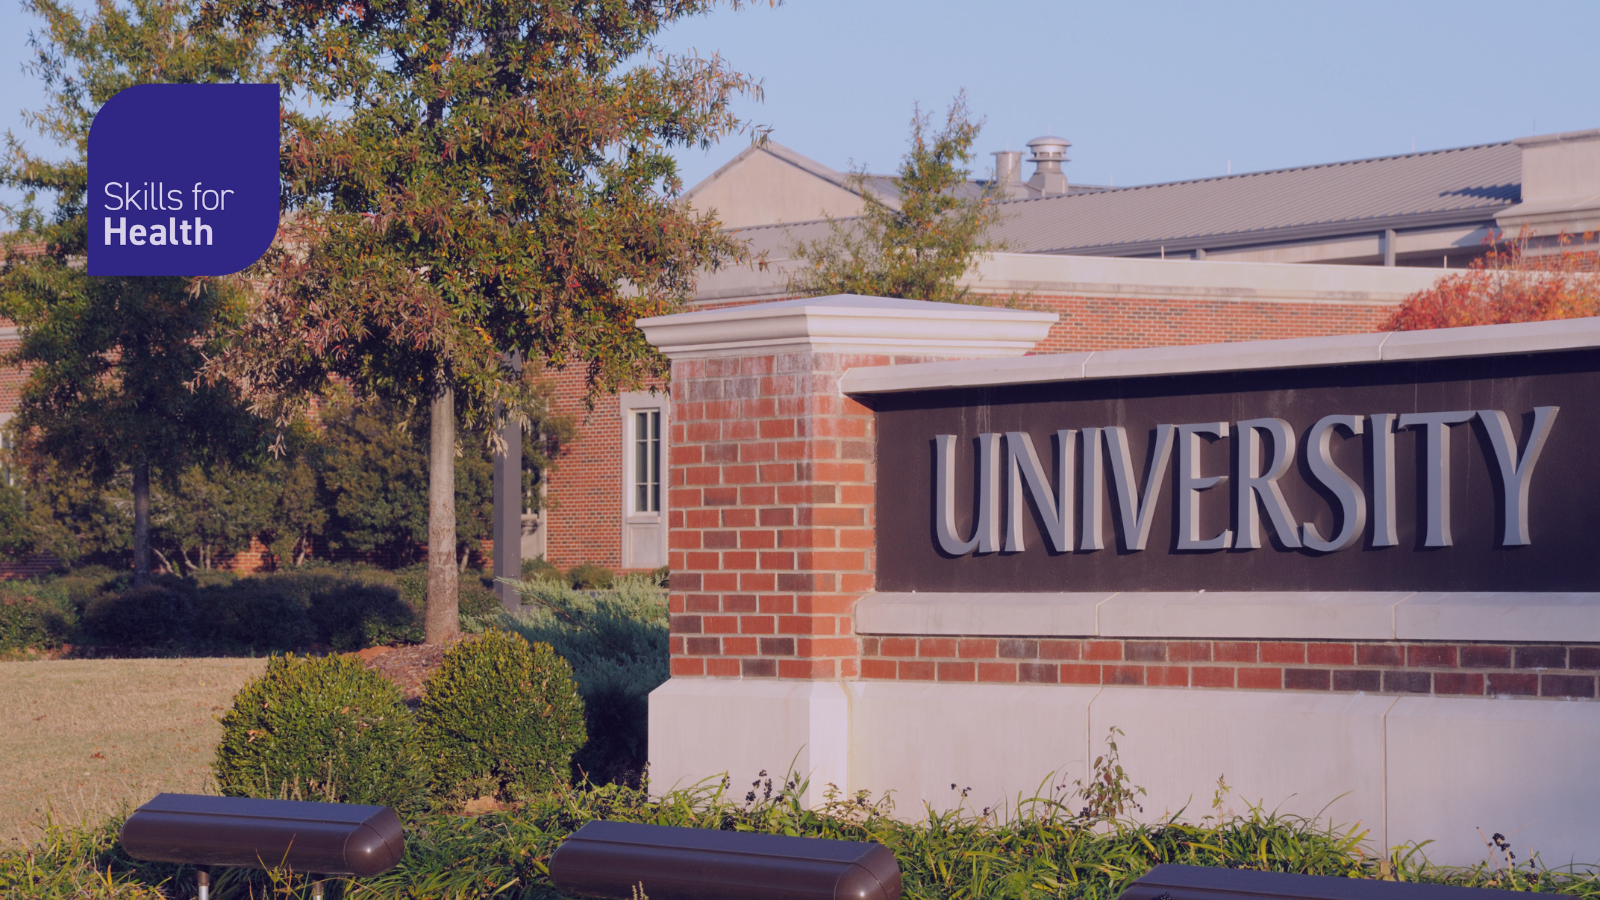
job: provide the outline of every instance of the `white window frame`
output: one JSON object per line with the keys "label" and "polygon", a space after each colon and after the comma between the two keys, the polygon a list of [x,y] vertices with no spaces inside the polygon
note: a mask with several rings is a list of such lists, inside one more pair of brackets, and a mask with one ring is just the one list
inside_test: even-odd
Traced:
{"label": "white window frame", "polygon": [[[12,443],[12,437],[6,427],[14,416],[14,413],[0,413],[0,452],[4,453],[9,457],[10,451],[14,450]],[[18,486],[21,481],[21,478],[14,466],[14,460],[8,457],[0,467],[0,477],[7,486]]]}
{"label": "white window frame", "polygon": [[[669,487],[669,415],[670,399],[666,391],[656,392],[629,392],[619,395],[622,436],[621,497],[622,526],[621,531],[622,569],[655,568],[667,563],[667,514]],[[640,412],[658,412],[660,416],[660,441],[661,463],[659,474],[660,509],[655,511],[639,511],[635,509],[636,483],[634,478],[636,418]],[[652,546],[641,545],[639,535],[653,525],[656,536]]]}

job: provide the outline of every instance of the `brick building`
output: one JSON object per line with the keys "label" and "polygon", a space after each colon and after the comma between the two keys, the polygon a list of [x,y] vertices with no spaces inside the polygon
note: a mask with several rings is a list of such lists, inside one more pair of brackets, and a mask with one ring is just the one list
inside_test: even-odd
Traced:
{"label": "brick building", "polygon": [[[965,281],[973,293],[1056,314],[1060,319],[1032,352],[1046,353],[1305,337],[1374,331],[1403,298],[1480,255],[1493,235],[1529,227],[1545,236],[1582,234],[1600,227],[1600,134],[1597,130],[1399,156],[1128,188],[1070,184],[1064,169],[1068,142],[1055,137],[1030,141],[1034,174],[1023,182],[1020,152],[995,153],[1004,218],[993,234],[1011,249],[979,263]],[[559,407],[580,421],[580,435],[547,481],[548,512],[525,528],[524,557],[541,554],[561,568],[588,561],[623,570],[654,568],[666,562],[665,524],[671,492],[652,491],[668,477],[651,462],[666,457],[660,438],[671,430],[665,393],[648,391],[604,400],[592,411],[584,409],[581,372],[556,373]],[[769,262],[765,270],[729,269],[702,277],[691,310],[783,300],[792,243],[825,236],[830,214],[845,223],[867,203],[848,178],[787,148],[773,144],[748,149],[685,195],[697,208],[712,209]],[[897,203],[893,178],[872,175],[865,184],[873,202]]]}

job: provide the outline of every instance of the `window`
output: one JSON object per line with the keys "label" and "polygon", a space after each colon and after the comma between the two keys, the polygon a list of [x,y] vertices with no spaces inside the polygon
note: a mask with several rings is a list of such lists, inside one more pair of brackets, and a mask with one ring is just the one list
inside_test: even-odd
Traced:
{"label": "window", "polygon": [[633,513],[660,513],[661,502],[661,410],[641,410],[634,412],[633,441],[634,499]]}
{"label": "window", "polygon": [[621,455],[622,568],[627,569],[653,569],[666,564],[667,527],[665,514],[668,497],[663,485],[668,481],[665,446],[668,433],[668,399],[663,393],[621,393]]}

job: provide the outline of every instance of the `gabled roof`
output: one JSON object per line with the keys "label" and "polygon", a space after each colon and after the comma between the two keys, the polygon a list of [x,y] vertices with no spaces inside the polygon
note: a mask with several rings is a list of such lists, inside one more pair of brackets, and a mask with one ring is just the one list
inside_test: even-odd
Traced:
{"label": "gabled roof", "polygon": [[[1521,154],[1514,142],[1126,188],[1097,189],[1050,197],[1004,202],[1004,218],[991,234],[1014,252],[1106,256],[1141,256],[1313,240],[1342,235],[1492,222],[1496,213],[1519,202],[1521,183]],[[824,221],[737,229],[736,234],[751,241],[752,249],[780,256],[796,239],[813,240],[828,233]]]}
{"label": "gabled roof", "polygon": [[[849,176],[820,163],[769,138],[760,144],[753,143],[707,177],[685,192],[684,199],[691,199],[695,194],[736,168],[751,155],[758,153],[766,153],[815,177],[856,194],[849,182]],[[867,187],[891,207],[898,206],[898,192],[894,176],[876,175],[867,175]]]}

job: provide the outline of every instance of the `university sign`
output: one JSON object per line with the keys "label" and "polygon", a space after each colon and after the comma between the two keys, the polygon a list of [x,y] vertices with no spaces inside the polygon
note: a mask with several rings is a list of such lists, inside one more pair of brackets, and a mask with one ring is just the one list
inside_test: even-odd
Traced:
{"label": "university sign", "polygon": [[1080,382],[882,397],[880,403],[880,523],[879,590],[1309,590],[1598,590],[1600,578],[1585,549],[1600,520],[1589,455],[1600,439],[1592,407],[1600,389],[1600,356],[1588,352],[1391,365]]}
{"label": "university sign", "polygon": [[1484,854],[1479,826],[1499,829],[1552,858],[1591,858],[1599,840],[1600,782],[1588,776],[1600,734],[1600,468],[1600,319],[1214,345],[1027,355],[1051,323],[1029,312],[842,295],[664,316],[640,324],[673,362],[670,459],[671,679],[650,695],[652,783],[684,785],[757,771],[788,759],[816,785],[893,794],[900,810],[990,807],[1004,817],[1041,785],[1087,778],[1111,728],[1149,820],[1182,814],[1224,774],[1234,802],[1339,822],[1364,832],[1374,851],[1425,839],[1432,862],[1471,866]]}

